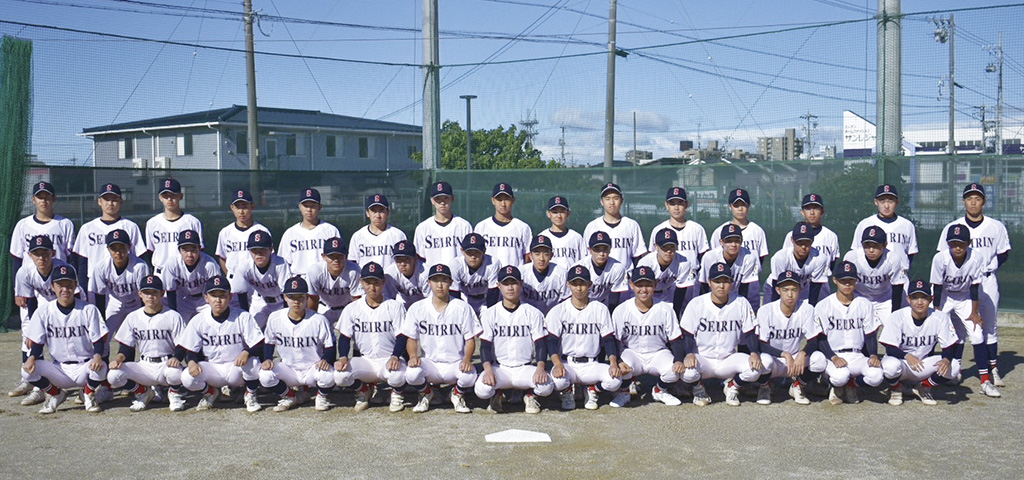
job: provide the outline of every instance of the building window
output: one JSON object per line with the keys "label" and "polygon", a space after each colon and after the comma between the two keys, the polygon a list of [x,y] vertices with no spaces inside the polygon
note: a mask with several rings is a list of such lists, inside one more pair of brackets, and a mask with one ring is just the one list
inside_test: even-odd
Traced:
{"label": "building window", "polygon": [[414,154],[420,151],[419,147],[415,145],[409,145],[407,150],[408,154],[408,158],[412,159]]}
{"label": "building window", "polygon": [[341,136],[331,135],[326,135],[325,140],[326,156],[333,158],[340,157],[343,150],[343,141]]}
{"label": "building window", "polygon": [[123,138],[118,140],[118,159],[127,159],[134,158],[134,139],[130,138]]}
{"label": "building window", "polygon": [[193,135],[190,133],[185,133],[183,134],[178,134],[176,139],[177,155],[180,156],[189,156],[193,155]]}
{"label": "building window", "polygon": [[366,137],[359,137],[358,141],[359,153],[359,157],[364,159],[368,158],[372,158],[374,155],[373,143],[370,138]]}
{"label": "building window", "polygon": [[235,139],[236,137],[236,152],[239,154],[248,154],[248,145],[247,132],[236,132]]}
{"label": "building window", "polygon": [[296,137],[293,135],[288,135],[285,140],[285,155],[293,156],[297,154],[296,141]]}

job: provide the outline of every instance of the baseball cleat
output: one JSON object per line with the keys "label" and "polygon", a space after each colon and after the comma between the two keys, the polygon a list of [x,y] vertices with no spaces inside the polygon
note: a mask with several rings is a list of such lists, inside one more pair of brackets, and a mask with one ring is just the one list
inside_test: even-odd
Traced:
{"label": "baseball cleat", "polygon": [[169,405],[169,410],[173,412],[181,411],[185,409],[185,402],[182,394],[173,390],[169,390],[167,396],[168,401]]}
{"label": "baseball cleat", "polygon": [[428,411],[430,407],[434,395],[432,390],[428,388],[424,393],[420,394],[417,404],[413,407],[413,412],[418,413],[423,413]]}
{"label": "baseball cleat", "polygon": [[135,394],[135,399],[129,408],[133,412],[138,412],[146,409],[155,396],[156,394],[155,390],[151,388],[147,388],[144,393]]}
{"label": "baseball cleat", "polygon": [[523,397],[525,408],[525,412],[531,414],[535,414],[540,413],[541,407],[539,402],[536,397],[533,393],[526,393]]}
{"label": "baseball cleat", "polygon": [[21,405],[28,406],[35,405],[41,403],[43,403],[46,398],[45,394],[39,389],[35,388],[23,399],[20,402]]}
{"label": "baseball cleat", "polygon": [[841,387],[831,386],[829,393],[829,403],[833,405],[839,405],[843,403],[843,396],[845,387]]}
{"label": "baseball cleat", "polygon": [[806,405],[810,404],[810,400],[804,395],[802,385],[798,382],[794,381],[789,388],[789,394],[796,404],[802,405]]}
{"label": "baseball cleat", "polygon": [[1006,385],[1003,379],[999,373],[998,367],[992,367],[990,373],[993,385],[997,387],[1005,387]]}
{"label": "baseball cleat", "polygon": [[856,404],[860,402],[858,392],[858,388],[854,385],[847,385],[844,389],[844,402],[851,404]]}
{"label": "baseball cleat", "polygon": [[570,411],[576,409],[576,401],[571,387],[559,392],[559,396],[561,403],[561,409],[566,411]]}
{"label": "baseball cleat", "polygon": [[204,394],[195,408],[195,410],[200,411],[204,411],[209,410],[215,408],[215,404],[220,394],[218,390],[212,388],[212,393],[209,388],[208,391]]}
{"label": "baseball cleat", "polygon": [[707,393],[705,388],[702,383],[697,383],[692,387],[693,400],[693,404],[699,406],[705,406],[709,405],[712,401],[711,397]]}
{"label": "baseball cleat", "polygon": [[331,406],[331,405],[326,395],[322,395],[318,393],[315,397],[314,404],[314,410],[319,411],[327,411]]}
{"label": "baseball cleat", "polygon": [[758,388],[757,397],[756,403],[762,405],[770,405],[772,402],[772,387],[770,383],[765,383]]}
{"label": "baseball cleat", "polygon": [[233,395],[232,388],[226,385],[220,388],[220,396],[222,396],[225,402],[226,401],[230,401]]}
{"label": "baseball cleat", "polygon": [[676,397],[670,393],[666,390],[664,390],[658,386],[654,386],[652,390],[651,396],[652,400],[654,400],[670,406],[676,406],[681,405],[682,402]]}
{"label": "baseball cleat", "polygon": [[359,412],[363,411],[369,407],[370,391],[370,387],[364,383],[356,393],[355,396],[355,402],[354,411]]}
{"label": "baseball cleat", "polygon": [[938,405],[932,394],[932,388],[922,384],[912,389],[913,394],[918,397],[924,405]]}
{"label": "baseball cleat", "polygon": [[404,402],[404,398],[402,394],[399,389],[393,389],[391,393],[389,411],[393,413],[402,411],[405,407]]}
{"label": "baseball cleat", "polygon": [[890,396],[888,402],[889,405],[895,406],[899,406],[903,404],[903,393],[901,387],[897,386],[890,387]]}
{"label": "baseball cleat", "polygon": [[245,407],[248,412],[257,412],[263,408],[258,400],[255,392],[251,392],[247,390],[244,395],[244,401]]}
{"label": "baseball cleat", "polygon": [[584,408],[588,410],[597,410],[599,407],[598,401],[599,399],[599,393],[596,386],[588,386],[585,391],[586,401]]}
{"label": "baseball cleat", "polygon": [[727,380],[723,388],[723,392],[725,395],[726,400],[726,404],[730,406],[740,406],[739,393],[739,388],[734,380]]}
{"label": "baseball cleat", "polygon": [[8,392],[8,397],[16,397],[25,395],[32,391],[34,387],[26,381],[21,381],[14,389]]}
{"label": "baseball cleat", "polygon": [[72,401],[75,405],[80,405],[84,403],[84,389],[73,389],[68,392],[69,397],[73,395],[74,397]]}
{"label": "baseball cleat", "polygon": [[472,410],[467,406],[464,397],[464,395],[460,393],[456,393],[456,389],[453,388],[451,395],[451,401],[454,407],[454,410],[458,413],[471,413]]}
{"label": "baseball cleat", "polygon": [[59,405],[66,399],[67,394],[64,390],[60,390],[56,395],[51,395],[47,394],[42,407],[39,411],[40,414],[51,414],[56,412]]}
{"label": "baseball cleat", "polygon": [[95,413],[102,411],[102,410],[96,397],[96,392],[88,392],[83,394],[83,399],[86,412]]}
{"label": "baseball cleat", "polygon": [[620,408],[625,406],[631,401],[631,396],[627,388],[623,390],[619,390],[614,396],[612,400],[609,405],[614,408]]}
{"label": "baseball cleat", "polygon": [[278,412],[283,412],[291,409],[298,404],[294,395],[292,396],[287,396],[280,398],[277,404],[273,407],[273,411]]}
{"label": "baseball cleat", "polygon": [[154,391],[154,397],[151,401],[151,403],[169,403],[167,388],[163,387],[154,386],[150,388]]}
{"label": "baseball cleat", "polygon": [[997,387],[990,381],[986,381],[981,384],[980,388],[980,392],[988,397],[997,398],[1001,397],[1001,394]]}
{"label": "baseball cleat", "polygon": [[504,412],[501,392],[499,391],[490,399],[488,404],[487,411],[493,413],[502,413]]}

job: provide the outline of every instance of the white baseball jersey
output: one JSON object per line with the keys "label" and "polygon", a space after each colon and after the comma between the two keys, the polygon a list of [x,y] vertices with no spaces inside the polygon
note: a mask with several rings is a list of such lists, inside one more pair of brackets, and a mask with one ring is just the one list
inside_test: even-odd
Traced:
{"label": "white baseball jersey", "polygon": [[53,219],[44,223],[38,220],[32,215],[23,218],[17,222],[11,235],[10,254],[22,260],[28,252],[29,242],[33,236],[44,235],[50,238],[53,242],[55,258],[66,261],[69,255],[75,248],[75,241],[74,226],[71,220],[56,214]]}
{"label": "white baseball jersey", "polygon": [[424,270],[423,263],[419,261],[411,277],[407,277],[398,270],[397,266],[393,264],[385,268],[385,275],[387,278],[387,283],[383,292],[385,297],[401,300],[408,309],[412,304],[422,299],[430,296],[432,291],[429,285],[427,271]]}
{"label": "white baseball jersey", "polygon": [[911,307],[905,307],[892,313],[879,336],[879,342],[885,345],[896,347],[906,353],[922,359],[933,354],[935,346],[944,349],[958,343],[958,338],[949,316],[944,312],[930,308],[924,321],[919,325],[913,320]]}
{"label": "white baseball jersey", "polygon": [[862,249],[856,249],[848,252],[844,257],[844,261],[849,261],[857,267],[858,279],[854,294],[865,298],[872,302],[885,302],[893,300],[891,286],[896,285],[906,285],[908,281],[905,268],[907,264],[906,258],[901,251],[883,251],[882,256],[874,267],[870,266]]}
{"label": "white baseball jersey", "polygon": [[804,301],[798,301],[792,314],[788,318],[782,311],[780,299],[760,307],[756,315],[758,337],[760,341],[767,343],[771,346],[785,352],[795,355],[800,352],[802,341],[812,339],[821,333],[821,329],[814,317],[814,307]]}
{"label": "white baseball jersey", "polygon": [[467,234],[472,233],[473,229],[469,222],[455,215],[451,220],[444,224],[437,222],[433,217],[425,219],[416,228],[414,234],[414,246],[418,256],[422,259],[424,264],[428,267],[438,264],[450,264],[452,260],[462,255],[461,248],[461,242]]}
{"label": "white baseball jersey", "polygon": [[80,256],[88,258],[91,270],[92,266],[100,263],[110,256],[106,244],[106,235],[113,230],[121,229],[126,232],[131,243],[130,251],[136,256],[142,256],[147,250],[146,244],[138,226],[131,220],[122,217],[115,221],[108,223],[99,218],[94,219],[84,224],[79,231],[74,243],[74,252]]}
{"label": "white baseball jersey", "polygon": [[984,260],[971,249],[967,249],[966,257],[961,265],[957,266],[948,250],[935,254],[932,261],[930,277],[930,283],[937,285],[943,285],[943,295],[948,294],[959,297],[963,297],[969,294],[972,285],[981,285],[983,276],[983,270],[988,266],[983,264]]}
{"label": "white baseball jersey", "polygon": [[388,224],[383,232],[376,234],[370,231],[370,225],[361,228],[351,235],[348,259],[356,263],[361,267],[372,261],[384,267],[394,263],[394,244],[407,239],[406,234],[398,228]]}
{"label": "white baseball jersey", "polygon": [[528,364],[534,359],[535,347],[535,342],[545,337],[544,316],[537,308],[522,302],[515,310],[509,311],[502,302],[484,310],[480,319],[482,329],[481,340],[492,342],[496,358],[499,365],[505,367],[516,367]]}
{"label": "white baseball jersey", "polygon": [[671,304],[661,303],[656,303],[646,312],[641,312],[634,301],[628,301],[619,305],[612,314],[612,318],[617,338],[621,342],[623,349],[629,349],[642,354],[654,353],[668,348],[669,342],[677,340],[683,335]]}
{"label": "white baseball jersey", "polygon": [[831,275],[830,259],[812,248],[809,252],[808,257],[802,262],[798,262],[794,256],[793,251],[784,249],[777,252],[771,257],[771,270],[767,283],[770,285],[778,279],[785,271],[791,271],[799,275],[801,285],[800,300],[807,300],[810,292],[810,283],[817,283],[824,284],[819,294],[823,296],[828,294],[828,282]]}
{"label": "white baseball jersey", "polygon": [[77,298],[75,304],[68,313],[64,313],[56,301],[41,305],[29,321],[23,336],[35,344],[44,344],[52,359],[58,362],[84,362],[90,360],[95,352],[93,344],[109,333],[99,311],[95,306]]}
{"label": "white baseball jersey", "polygon": [[[742,246],[745,247],[760,258],[768,257],[769,249],[765,233],[762,227],[754,222],[748,222],[747,227],[741,227],[742,237]],[[721,230],[731,222],[726,222],[721,225],[711,233],[709,241],[711,248],[721,247]]]}
{"label": "white baseball jersey", "polygon": [[291,272],[295,275],[306,277],[312,266],[322,262],[323,244],[325,240],[335,237],[341,237],[339,230],[331,224],[322,220],[313,229],[305,229],[301,222],[287,229],[281,238],[278,254],[288,262]]}
{"label": "white baseball jersey", "polygon": [[217,257],[224,259],[228,275],[233,274],[240,264],[251,257],[247,247],[248,238],[253,232],[262,231],[270,233],[268,228],[258,223],[255,223],[247,229],[242,229],[233,222],[220,230],[215,253]]}
{"label": "white baseball jersey", "polygon": [[647,252],[641,228],[636,221],[628,217],[623,216],[617,224],[608,224],[603,217],[599,217],[588,223],[582,237],[588,241],[593,233],[600,231],[607,233],[611,242],[610,257],[629,267],[632,267],[634,258],[642,256]]}
{"label": "white baseball jersey", "polygon": [[550,263],[544,275],[539,274],[531,264],[522,266],[522,301],[535,307],[545,315],[557,304],[570,296],[566,281],[567,270],[561,265]]}
{"label": "white baseball jersey", "polygon": [[472,307],[462,299],[452,298],[442,313],[436,311],[430,297],[414,303],[408,310],[399,332],[412,340],[417,340],[425,358],[434,362],[449,363],[461,361],[465,353],[465,342],[476,337],[483,331]]}
{"label": "white baseball jersey", "polygon": [[283,287],[292,274],[286,261],[276,254],[271,254],[269,263],[265,269],[260,269],[250,255],[249,259],[240,264],[230,280],[232,294],[246,293],[251,289],[270,303],[282,301]]}
{"label": "white baseball jersey", "polygon": [[722,247],[718,246],[705,253],[701,260],[701,267],[698,273],[698,283],[709,283],[708,276],[711,266],[715,263],[724,263],[729,266],[733,281],[732,293],[738,293],[741,284],[757,282],[759,273],[761,268],[760,259],[745,247],[740,247],[737,257],[731,262],[726,261]]}
{"label": "white baseball jersey", "polygon": [[220,321],[213,318],[211,309],[203,309],[188,322],[185,328],[176,338],[176,344],[190,351],[203,354],[208,362],[215,363],[228,363],[233,364],[242,351],[257,345],[266,339],[252,315],[245,311],[238,309],[229,309],[227,319]]}
{"label": "white baseball jersey", "polygon": [[677,252],[667,267],[662,267],[657,258],[657,251],[645,256],[638,261],[637,266],[647,266],[655,273],[655,283],[654,298],[655,302],[667,302],[671,304],[677,288],[686,288],[694,285],[697,273],[696,264],[696,257],[690,257]]}
{"label": "white baseball jersey", "polygon": [[703,226],[692,220],[687,220],[682,228],[678,229],[672,225],[670,220],[665,220],[653,228],[649,236],[648,249],[651,252],[655,252],[656,245],[655,238],[656,233],[666,228],[672,230],[677,235],[677,251],[685,254],[689,252],[693,253],[692,258],[696,259],[710,249],[706,232]]}
{"label": "white baseball jersey", "polygon": [[589,256],[583,258],[579,264],[586,267],[590,272],[592,284],[589,293],[589,298],[593,301],[607,304],[610,296],[613,292],[618,293],[625,292],[629,290],[626,270],[623,265],[614,259],[609,257],[603,268],[599,268],[595,266],[592,258]]}
{"label": "white baseball jersey", "polygon": [[975,226],[965,218],[956,220],[946,225],[940,235],[937,250],[942,251],[948,250],[948,244],[944,241],[948,228],[955,224],[961,224],[967,226],[971,236],[971,250],[985,262],[983,273],[989,274],[994,272],[999,268],[997,256],[1012,250],[1006,228],[1003,223],[986,215],[981,222]]}
{"label": "white baseball jersey", "polygon": [[529,246],[533,237],[531,228],[523,221],[513,217],[508,223],[501,223],[492,216],[477,223],[473,231],[483,236],[487,246],[486,253],[503,265],[521,266],[524,262],[525,256],[529,251]]}
{"label": "white baseball jersey", "polygon": [[362,296],[363,292],[360,282],[360,269],[353,261],[346,261],[342,271],[337,277],[333,277],[329,271],[326,262],[322,261],[312,267],[308,272],[307,278],[310,290],[310,294],[319,296],[321,303],[331,308],[343,307],[350,304],[354,297]]}
{"label": "white baseball jersey", "polygon": [[865,346],[865,336],[878,330],[881,324],[870,301],[862,297],[855,297],[849,305],[843,305],[838,299],[837,294],[833,294],[818,303],[815,307],[815,320],[826,336],[830,347],[837,353],[845,351],[859,351]]}
{"label": "white baseball jersey", "polygon": [[38,299],[40,304],[46,301],[52,301],[56,299],[56,293],[52,288],[52,275],[55,270],[61,266],[69,265],[65,262],[54,258],[50,274],[45,277],[42,276],[33,262],[24,262],[16,274],[14,290],[15,296],[29,298],[34,297]]}
{"label": "white baseball jersey", "polygon": [[[814,235],[811,248],[817,251],[822,256],[829,260],[830,264],[840,257],[840,247],[838,237],[834,232],[825,226],[821,226]],[[792,231],[788,231],[783,242],[783,249],[793,249],[792,236]]]}
{"label": "white baseball jersey", "polygon": [[304,318],[300,321],[296,322],[288,318],[288,309],[281,309],[270,314],[264,334],[266,344],[275,346],[282,363],[297,370],[308,369],[320,360],[325,349],[335,346],[334,333],[327,319],[323,316],[307,308]]}
{"label": "white baseball jersey", "polygon": [[198,260],[194,268],[189,269],[186,265],[179,254],[173,261],[166,264],[160,276],[167,291],[176,291],[179,296],[187,296],[195,298],[201,297],[204,293],[205,285],[207,280],[221,273],[219,263],[206,253],[200,252]]}
{"label": "white baseball jersey", "polygon": [[[851,249],[862,249],[861,241],[864,230],[870,227],[878,227],[887,234],[888,240],[886,247],[889,250],[899,250],[908,257],[919,252],[916,231],[916,227],[907,219],[898,215],[890,219],[884,219],[877,214],[868,217],[859,222],[854,233]],[[904,268],[909,268],[909,264]]]}
{"label": "white baseball jersey", "polygon": [[545,325],[549,334],[560,338],[561,352],[548,352],[559,353],[567,357],[583,357],[594,358],[599,355],[602,343],[602,337],[615,334],[615,326],[608,309],[604,304],[591,301],[582,310],[573,305],[571,299],[567,299],[554,307],[545,317]]}
{"label": "white baseball jersey", "polygon": [[89,281],[88,290],[98,295],[104,295],[108,296],[108,302],[106,315],[109,316],[122,309],[134,310],[142,306],[138,291],[138,287],[141,280],[149,274],[149,266],[139,258],[131,256],[124,271],[118,272],[111,259],[107,259],[93,268]]}
{"label": "white baseball jersey", "polygon": [[564,232],[559,233],[553,232],[549,228],[542,231],[539,235],[545,235],[551,240],[552,248],[552,263],[558,263],[567,268],[576,264],[588,253],[587,245],[582,236],[574,230],[568,229]]}
{"label": "white baseball jersey", "polygon": [[175,347],[175,340],[185,328],[185,323],[181,316],[176,311],[166,308],[154,315],[147,314],[143,307],[129,313],[115,335],[114,339],[124,346],[133,347],[139,355],[152,358],[156,358],[173,355]]}
{"label": "white baseball jersey", "polygon": [[190,214],[184,213],[177,220],[171,221],[166,219],[162,212],[150,218],[146,224],[145,231],[146,247],[148,251],[152,251],[151,263],[158,274],[169,264],[179,257],[178,248],[178,237],[181,231],[188,230],[194,230],[199,234],[200,248],[205,248],[202,225],[198,219]]}
{"label": "white baseball jersey", "polygon": [[[345,307],[335,327],[340,334],[352,339],[355,346],[363,357],[374,359],[389,358],[394,351],[396,339],[407,311],[400,300],[385,300],[376,308],[370,307],[365,296]],[[346,356],[349,352],[339,352],[339,356]]]}
{"label": "white baseball jersey", "polygon": [[727,303],[720,307],[713,302],[711,292],[697,297],[688,304],[683,313],[680,322],[681,328],[686,332],[694,335],[698,353],[704,357],[712,359],[723,359],[737,352],[744,333],[753,332],[756,327],[754,312],[747,298],[731,295]]}
{"label": "white baseball jersey", "polygon": [[483,299],[489,289],[498,288],[497,276],[501,266],[490,255],[484,254],[481,266],[473,271],[467,264],[464,255],[452,261],[451,266],[451,271],[453,279],[451,290],[460,292],[468,297],[476,299]]}

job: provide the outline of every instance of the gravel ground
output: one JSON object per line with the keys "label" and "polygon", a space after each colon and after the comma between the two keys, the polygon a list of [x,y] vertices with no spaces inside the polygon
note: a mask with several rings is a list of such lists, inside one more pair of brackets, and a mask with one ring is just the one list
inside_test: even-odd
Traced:
{"label": "gravel ground", "polygon": [[[966,357],[967,377],[961,386],[935,390],[940,405],[928,408],[914,398],[899,408],[887,405],[882,395],[863,391],[861,404],[833,406],[815,396],[810,406],[797,406],[778,388],[773,405],[760,407],[747,397],[739,408],[725,406],[721,389],[708,386],[716,403],[703,408],[688,404],[673,408],[640,400],[623,409],[608,408],[604,397],[599,411],[556,412],[556,398],[546,400],[541,415],[527,415],[518,404],[505,414],[489,414],[473,399],[474,413],[459,416],[446,404],[425,414],[389,413],[386,406],[375,406],[359,414],[351,412],[352,394],[334,393],[331,400],[339,406],[327,412],[314,412],[310,404],[289,412],[248,412],[236,402],[211,411],[170,413],[164,407],[132,414],[128,397],[113,401],[103,413],[91,414],[68,400],[55,415],[44,416],[12,399],[0,400],[0,448],[4,453],[0,474],[5,478],[50,477],[59,472],[85,478],[145,477],[150,478],[383,477],[388,476],[521,478],[528,476],[607,478],[639,474],[707,478],[775,478],[821,476],[845,478],[909,477],[928,478],[1019,478],[1024,464],[1019,452],[1024,451],[1024,382],[1017,371],[1024,342],[1024,329],[1006,328],[1001,331],[1001,369],[1008,384],[1000,400],[980,396],[973,361]],[[0,384],[6,391],[17,382],[19,332],[0,334]],[[484,435],[513,428],[549,433],[551,444],[487,444]],[[275,402],[270,394],[260,398],[266,408]]]}

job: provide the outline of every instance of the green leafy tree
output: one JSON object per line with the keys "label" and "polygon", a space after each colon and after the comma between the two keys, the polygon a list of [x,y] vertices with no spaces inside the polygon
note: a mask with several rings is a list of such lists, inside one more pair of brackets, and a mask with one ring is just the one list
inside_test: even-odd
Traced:
{"label": "green leafy tree", "polygon": [[[560,168],[565,166],[554,160],[546,161],[542,159],[542,152],[529,145],[527,135],[513,125],[506,129],[502,126],[488,130],[475,130],[472,137],[473,151],[473,169],[491,170]],[[441,132],[441,142],[442,158],[440,169],[466,169],[466,132],[458,122],[444,121]],[[422,162],[422,152],[417,152],[412,159]]]}
{"label": "green leafy tree", "polygon": [[[878,172],[876,166],[869,164],[855,164],[838,173],[821,178],[812,184],[811,191],[819,193],[824,196],[827,212],[823,223],[837,233],[842,243],[851,241],[856,225],[863,219],[878,212],[873,200],[874,193],[878,183]],[[895,185],[900,195],[900,204],[897,209],[897,214],[911,219],[909,196],[910,191],[907,185],[898,174],[888,175],[889,182]],[[887,170],[895,170],[894,164],[888,164]]]}

